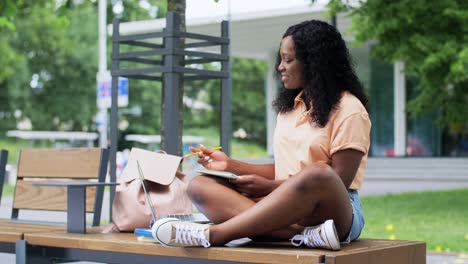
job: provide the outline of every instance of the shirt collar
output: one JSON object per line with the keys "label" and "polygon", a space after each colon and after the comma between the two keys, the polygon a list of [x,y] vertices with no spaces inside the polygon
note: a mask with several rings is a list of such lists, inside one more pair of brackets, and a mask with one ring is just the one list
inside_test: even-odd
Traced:
{"label": "shirt collar", "polygon": [[303,90],[295,97],[294,102],[294,108],[298,106],[298,104],[303,103],[304,103],[303,99],[302,98],[303,92],[304,94]]}
{"label": "shirt collar", "polygon": [[310,118],[310,114],[312,110],[313,109],[309,109],[309,111],[305,111],[305,106],[306,108],[303,98],[302,100],[303,91],[302,91],[295,97],[294,102],[294,107],[296,110],[298,106],[299,108],[299,105],[302,105],[304,110],[302,110],[301,114],[297,117],[296,124],[295,122],[296,127],[301,125],[307,122],[309,122]]}

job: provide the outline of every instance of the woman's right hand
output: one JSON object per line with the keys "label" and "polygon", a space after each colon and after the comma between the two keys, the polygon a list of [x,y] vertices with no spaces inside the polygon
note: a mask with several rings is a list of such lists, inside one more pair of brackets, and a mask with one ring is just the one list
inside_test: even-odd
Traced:
{"label": "woman's right hand", "polygon": [[198,162],[200,164],[206,168],[212,170],[224,171],[227,169],[228,165],[228,160],[230,159],[224,152],[207,148],[202,145],[201,144],[199,148],[190,147],[190,150],[195,153],[196,152],[200,152],[198,156],[199,157]]}

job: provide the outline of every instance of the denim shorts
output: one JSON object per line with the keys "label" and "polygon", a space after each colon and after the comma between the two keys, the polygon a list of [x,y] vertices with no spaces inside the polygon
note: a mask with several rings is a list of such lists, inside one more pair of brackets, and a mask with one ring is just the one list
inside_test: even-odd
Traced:
{"label": "denim shorts", "polygon": [[353,216],[352,224],[349,232],[347,238],[343,241],[340,243],[348,243],[357,239],[360,235],[365,223],[362,206],[357,190],[349,190],[348,192],[349,194],[351,206],[352,206]]}

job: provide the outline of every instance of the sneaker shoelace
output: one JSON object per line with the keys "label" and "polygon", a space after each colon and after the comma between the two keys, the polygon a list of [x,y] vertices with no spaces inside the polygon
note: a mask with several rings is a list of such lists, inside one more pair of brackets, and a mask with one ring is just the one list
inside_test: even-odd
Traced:
{"label": "sneaker shoelace", "polygon": [[176,225],[176,237],[175,242],[178,243],[186,245],[197,246],[201,245],[204,247],[210,247],[210,244],[206,237],[204,233],[204,228],[203,226],[199,226],[198,228],[193,225],[188,225],[178,224],[180,225]]}
{"label": "sneaker shoelace", "polygon": [[326,246],[326,243],[322,239],[319,232],[320,232],[320,228],[311,228],[309,229],[305,229],[303,233],[301,234],[296,235],[291,239],[291,243],[295,246],[300,246],[303,244],[307,245],[307,246],[316,248],[317,247],[322,247]]}

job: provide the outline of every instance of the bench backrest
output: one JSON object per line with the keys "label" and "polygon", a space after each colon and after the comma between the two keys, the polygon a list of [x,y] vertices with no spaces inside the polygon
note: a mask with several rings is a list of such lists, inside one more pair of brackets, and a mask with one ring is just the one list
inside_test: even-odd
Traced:
{"label": "bench backrest", "polygon": [[[33,182],[39,180],[91,180],[104,182],[107,170],[108,154],[108,150],[99,148],[62,148],[58,149],[33,149],[21,150],[19,156],[16,183],[11,220],[18,220],[19,210],[23,209],[32,210],[59,211],[67,212],[67,192],[66,188],[52,187],[32,186]],[[104,188],[104,186],[87,188],[86,193],[86,213],[93,213],[93,226],[99,226],[100,220]]]}
{"label": "bench backrest", "polygon": [[8,151],[3,149],[1,149],[0,152],[0,205],[3,192],[3,188],[6,174],[6,168],[8,155]]}

